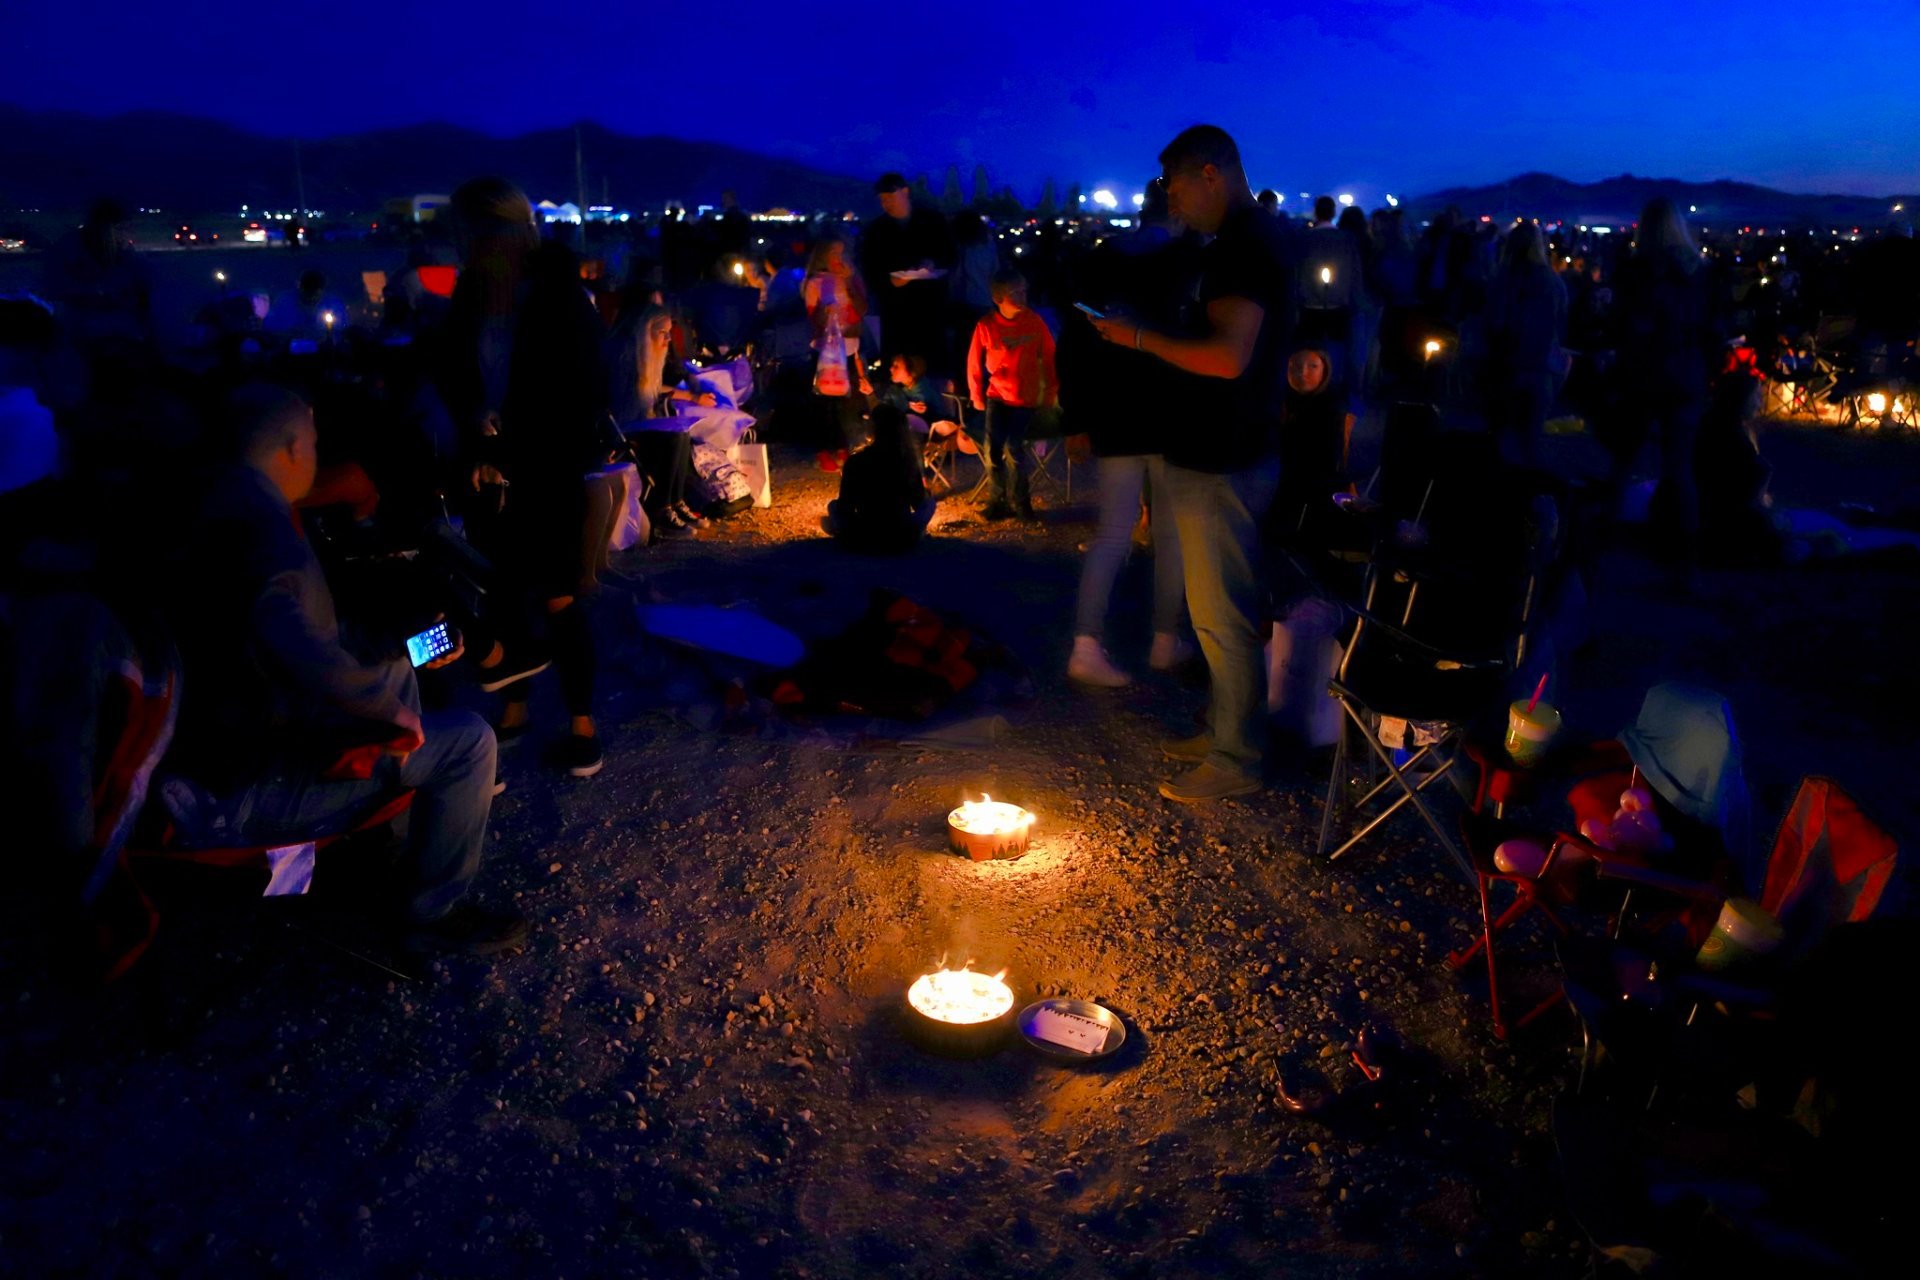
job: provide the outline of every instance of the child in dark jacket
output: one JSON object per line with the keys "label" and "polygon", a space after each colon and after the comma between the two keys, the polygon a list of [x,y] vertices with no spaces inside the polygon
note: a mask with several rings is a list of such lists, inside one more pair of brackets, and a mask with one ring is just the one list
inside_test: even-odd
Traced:
{"label": "child in dark jacket", "polygon": [[920,451],[901,409],[885,402],[875,408],[869,419],[873,440],[849,458],[843,467],[840,496],[830,503],[821,527],[829,534],[853,549],[884,553],[904,552],[914,547],[930,521],[935,504],[924,488]]}

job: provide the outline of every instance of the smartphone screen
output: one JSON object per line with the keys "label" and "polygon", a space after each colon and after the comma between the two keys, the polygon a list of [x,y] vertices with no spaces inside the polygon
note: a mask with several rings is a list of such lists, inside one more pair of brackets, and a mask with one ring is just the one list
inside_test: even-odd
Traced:
{"label": "smartphone screen", "polygon": [[1105,319],[1104,313],[1084,303],[1077,302],[1073,304],[1075,308],[1093,319]]}
{"label": "smartphone screen", "polygon": [[452,651],[454,645],[448,625],[442,622],[408,639],[407,648],[411,664],[417,668]]}

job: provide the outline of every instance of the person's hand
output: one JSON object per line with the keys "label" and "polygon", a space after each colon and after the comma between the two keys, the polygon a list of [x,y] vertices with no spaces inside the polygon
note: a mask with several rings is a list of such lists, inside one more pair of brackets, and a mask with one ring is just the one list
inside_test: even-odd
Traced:
{"label": "person's hand", "polygon": [[928,410],[928,406],[926,402],[922,401],[909,401],[908,406],[912,412],[923,416],[927,414]]}
{"label": "person's hand", "polygon": [[423,665],[422,670],[435,670],[452,665],[464,655],[464,637],[457,629],[449,627],[449,636],[453,646],[448,652]]}
{"label": "person's hand", "polygon": [[510,483],[497,467],[484,463],[475,465],[472,469],[470,480],[473,489],[477,494],[485,488],[490,488],[494,496],[493,508],[496,514],[503,510],[506,497],[506,491]]}
{"label": "person's hand", "polygon": [[703,407],[716,407],[718,403],[717,396],[710,392],[704,392],[694,395],[693,402],[697,405]]}
{"label": "person's hand", "polygon": [[860,394],[865,395],[871,395],[873,390],[871,382],[864,374],[859,378],[858,387]]}
{"label": "person's hand", "polygon": [[985,402],[979,398],[974,398],[971,402],[973,409],[977,412],[985,413],[986,409]]}
{"label": "person's hand", "polygon": [[502,416],[497,410],[486,410],[481,416],[478,429],[481,435],[489,437],[499,435],[502,427]]}
{"label": "person's hand", "polygon": [[1140,326],[1133,320],[1121,317],[1110,316],[1099,318],[1089,318],[1089,321],[1104,340],[1124,346],[1136,346],[1139,340]]}
{"label": "person's hand", "polygon": [[419,716],[409,708],[401,707],[396,727],[401,731],[384,749],[387,753],[403,761],[426,742]]}

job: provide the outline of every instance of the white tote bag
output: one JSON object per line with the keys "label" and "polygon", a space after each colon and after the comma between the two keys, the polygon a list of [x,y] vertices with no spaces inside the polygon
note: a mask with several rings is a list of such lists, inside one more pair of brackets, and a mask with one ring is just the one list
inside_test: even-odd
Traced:
{"label": "white tote bag", "polygon": [[771,508],[771,471],[767,445],[754,439],[750,430],[731,452],[732,459],[751,489],[754,506],[762,509]]}

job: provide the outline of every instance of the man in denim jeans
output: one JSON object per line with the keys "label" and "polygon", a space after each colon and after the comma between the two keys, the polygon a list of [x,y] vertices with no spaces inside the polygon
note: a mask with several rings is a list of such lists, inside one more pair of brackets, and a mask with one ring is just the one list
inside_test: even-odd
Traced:
{"label": "man in denim jeans", "polygon": [[1118,317],[1094,321],[1103,338],[1149,353],[1190,376],[1180,395],[1192,427],[1171,437],[1165,453],[1167,494],[1181,543],[1189,613],[1212,680],[1207,733],[1162,745],[1168,758],[1192,765],[1187,772],[1162,784],[1161,795],[1179,802],[1198,803],[1259,791],[1265,735],[1261,622],[1266,614],[1259,530],[1278,483],[1277,436],[1283,402],[1285,361],[1291,330],[1291,274],[1277,228],[1261,211],[1247,183],[1237,147],[1225,130],[1200,124],[1181,132],[1160,155],[1171,214],[1211,239],[1204,251],[1199,301],[1205,309],[1201,337],[1175,337]]}
{"label": "man in denim jeans", "polygon": [[[230,403],[236,465],[216,470],[197,508],[188,560],[167,605],[183,668],[180,720],[164,768],[181,779],[165,789],[171,801],[192,797],[192,812],[175,813],[189,841],[202,845],[290,845],[349,830],[385,797],[412,789],[404,879],[377,911],[392,918],[409,949],[487,954],[519,947],[526,938],[526,921],[517,912],[488,910],[473,903],[466,892],[479,870],[496,779],[493,730],[470,711],[420,712],[416,680],[404,653],[366,662],[345,647],[331,592],[291,508],[313,485],[316,467],[313,413],[302,399],[277,387],[243,388]],[[460,657],[457,646],[438,666]]]}

